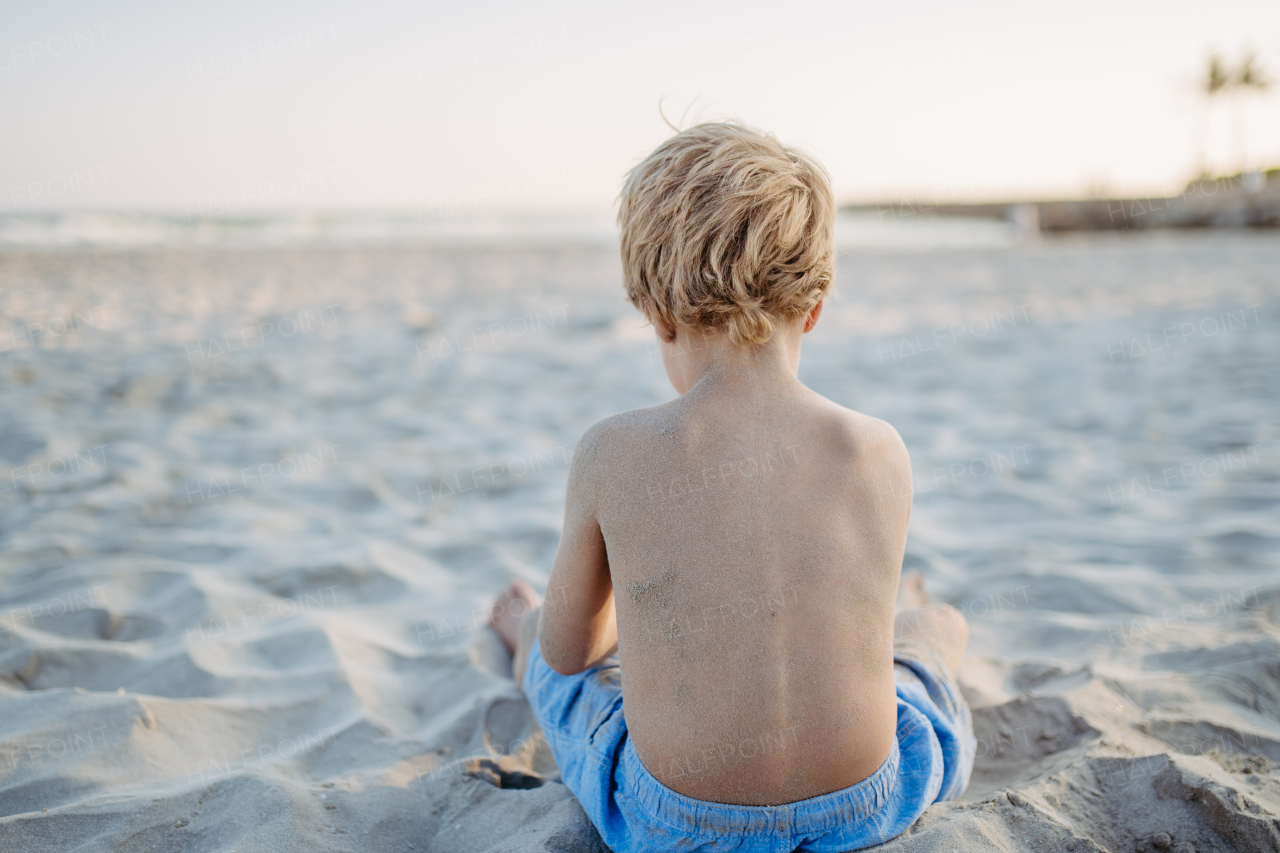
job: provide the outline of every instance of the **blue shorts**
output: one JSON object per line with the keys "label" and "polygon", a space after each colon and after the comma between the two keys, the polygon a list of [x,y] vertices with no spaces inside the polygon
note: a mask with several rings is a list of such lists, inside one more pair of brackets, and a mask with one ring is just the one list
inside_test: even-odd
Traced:
{"label": "blue shorts", "polygon": [[976,746],[969,709],[945,666],[926,646],[895,646],[896,738],[888,758],[872,776],[846,789],[781,806],[742,806],[696,800],[667,788],[643,766],[629,737],[623,709],[620,666],[614,657],[601,666],[573,676],[559,675],[544,661],[536,640],[530,652],[523,688],[558,765],[565,785],[573,792],[608,846],[616,853],[660,851],[845,851],[877,845],[904,832],[933,802],[958,797],[968,784]]}

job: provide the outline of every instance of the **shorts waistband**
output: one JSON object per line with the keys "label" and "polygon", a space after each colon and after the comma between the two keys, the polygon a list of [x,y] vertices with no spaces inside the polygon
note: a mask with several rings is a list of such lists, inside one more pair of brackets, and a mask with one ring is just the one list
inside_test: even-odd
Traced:
{"label": "shorts waistband", "polygon": [[850,787],[812,798],[778,806],[756,806],[725,804],[694,799],[666,787],[644,766],[628,736],[622,747],[617,772],[626,779],[621,787],[658,821],[679,832],[687,834],[730,836],[764,836],[773,835],[810,836],[841,829],[872,817],[886,805],[895,786],[899,769],[900,755],[897,737],[893,740],[890,754],[872,775]]}

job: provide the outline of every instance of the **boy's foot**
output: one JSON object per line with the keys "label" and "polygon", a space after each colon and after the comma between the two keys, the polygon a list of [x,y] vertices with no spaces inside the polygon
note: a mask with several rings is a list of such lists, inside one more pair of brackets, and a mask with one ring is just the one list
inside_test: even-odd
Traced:
{"label": "boy's foot", "polygon": [[491,618],[488,624],[501,638],[510,652],[515,653],[520,638],[522,622],[527,615],[541,605],[540,595],[527,583],[518,579],[512,581],[495,602],[491,611]]}
{"label": "boy's foot", "polygon": [[914,569],[903,572],[901,576],[895,606],[895,611],[901,611],[921,607],[929,603],[931,599],[924,589],[924,575],[919,571]]}

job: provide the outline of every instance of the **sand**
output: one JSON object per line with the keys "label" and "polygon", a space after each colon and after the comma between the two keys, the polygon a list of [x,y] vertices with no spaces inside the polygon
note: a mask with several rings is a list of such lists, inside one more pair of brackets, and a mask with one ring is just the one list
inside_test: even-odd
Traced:
{"label": "sand", "polygon": [[[1,250],[0,264],[0,851],[587,851],[601,846],[539,739],[482,616],[494,593],[513,576],[543,588],[559,534],[567,460],[580,433],[600,416],[671,398],[653,344],[619,294],[617,262],[609,245]],[[800,376],[823,394],[896,424],[913,455],[916,497],[905,565],[923,570],[934,593],[965,611],[974,630],[962,677],[979,737],[977,768],[964,800],[933,806],[890,850],[1280,850],[1280,470],[1279,239],[1254,234],[1135,235],[1008,245],[853,251],[841,256],[841,293],[807,343]]]}

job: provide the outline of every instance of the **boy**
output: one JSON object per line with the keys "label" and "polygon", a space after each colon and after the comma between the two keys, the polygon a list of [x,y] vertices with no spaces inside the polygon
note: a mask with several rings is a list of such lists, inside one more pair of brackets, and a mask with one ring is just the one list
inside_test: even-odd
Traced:
{"label": "boy", "polygon": [[[971,721],[955,678],[969,631],[960,613],[945,605],[927,606],[918,577],[898,586],[912,497],[909,456],[896,430],[882,421],[842,408],[806,388],[796,378],[802,336],[817,324],[833,277],[834,200],[822,167],[769,136],[736,124],[704,124],[676,134],[629,174],[620,199],[621,248],[627,297],[654,324],[667,375],[680,396],[667,404],[618,414],[591,426],[577,447],[569,474],[563,535],[542,607],[529,585],[516,581],[497,602],[492,625],[515,655],[514,670],[569,787],[612,850],[849,850],[878,844],[902,832],[934,801],[960,795],[967,783],[975,746]],[[895,598],[913,608],[894,618]]]}

